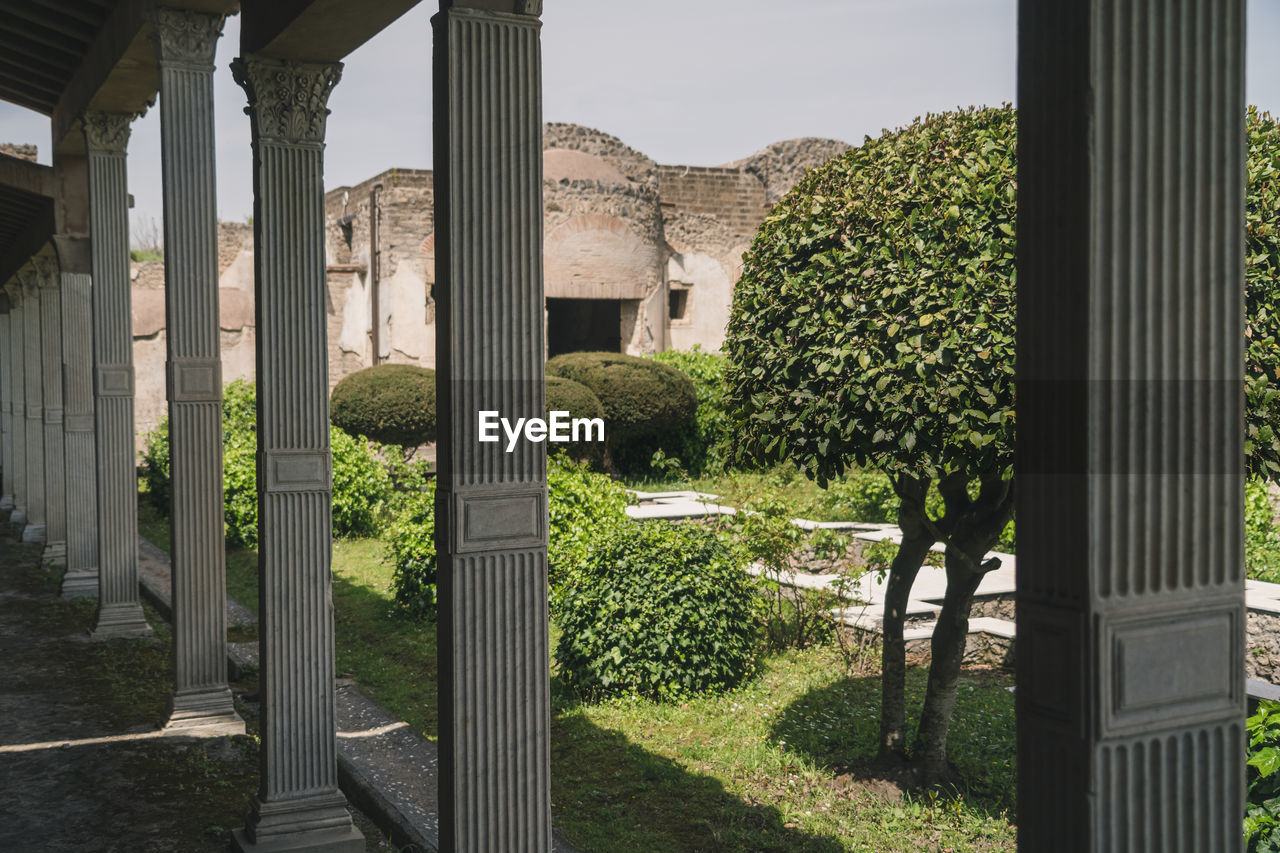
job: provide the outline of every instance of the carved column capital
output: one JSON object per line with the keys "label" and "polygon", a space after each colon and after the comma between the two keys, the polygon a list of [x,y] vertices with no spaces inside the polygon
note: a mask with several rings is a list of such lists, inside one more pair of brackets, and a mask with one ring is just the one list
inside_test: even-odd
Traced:
{"label": "carved column capital", "polygon": [[543,0],[442,0],[441,5],[442,10],[459,9],[466,9],[506,13],[534,17],[541,16],[543,8]]}
{"label": "carved column capital", "polygon": [[58,288],[58,265],[57,260],[53,253],[46,251],[33,258],[31,262],[34,268],[38,281],[38,287],[44,290],[54,289]]}
{"label": "carved column capital", "polygon": [[212,69],[218,40],[222,32],[225,15],[158,7],[151,10],[148,17],[152,29],[151,37],[156,49],[158,59],[162,64],[192,67],[202,69]]}
{"label": "carved column capital", "polygon": [[43,282],[41,271],[33,258],[19,269],[16,275],[21,285],[23,293],[26,298],[36,298]]}
{"label": "carved column capital", "polygon": [[87,147],[92,152],[99,152],[125,155],[133,120],[142,114],[89,111],[83,115],[83,127]]}
{"label": "carved column capital", "polygon": [[234,78],[245,91],[250,105],[245,110],[254,126],[256,140],[288,144],[324,144],[328,96],[341,77],[342,63],[314,63],[246,56],[235,59],[231,66]]}

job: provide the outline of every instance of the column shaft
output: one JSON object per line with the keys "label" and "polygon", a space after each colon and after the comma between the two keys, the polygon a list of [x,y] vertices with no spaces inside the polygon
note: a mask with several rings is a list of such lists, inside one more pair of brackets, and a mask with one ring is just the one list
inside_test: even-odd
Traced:
{"label": "column shaft", "polygon": [[1243,420],[1244,0],[1123,0],[1113,3],[1053,4],[1022,0],[1019,17],[1018,534],[1018,683],[1019,847],[1029,851],[1241,851],[1244,780]]}
{"label": "column shaft", "polygon": [[213,102],[213,58],[223,16],[156,8],[150,18],[159,63],[164,217],[170,464],[172,490],[171,525],[175,692],[168,729],[177,732],[216,729],[222,733],[243,732],[245,726],[236,713],[226,678],[226,612],[221,403],[222,393],[219,337],[217,232]]}
{"label": "column shaft", "polygon": [[8,357],[10,350],[10,305],[7,295],[0,295],[0,354],[0,397],[0,510],[9,510],[13,508],[12,384]]}
{"label": "column shaft", "polygon": [[46,529],[46,512],[43,407],[43,354],[41,340],[40,274],[29,264],[20,274],[24,290],[24,355],[26,471],[27,477],[26,524],[21,535],[24,542],[44,542]]}
{"label": "column shaft", "polygon": [[41,270],[40,311],[40,330],[42,358],[43,406],[44,486],[46,502],[45,562],[50,565],[61,564],[65,556],[66,521],[65,462],[63,432],[63,391],[60,275],[53,257],[48,257]]}
{"label": "column shaft", "polygon": [[13,496],[14,506],[9,519],[11,524],[20,531],[26,524],[27,477],[26,440],[25,370],[23,364],[25,321],[21,286],[15,280],[5,287],[11,303],[10,320],[10,333],[7,364],[2,368],[9,373],[12,397],[11,416],[12,430]]}
{"label": "column shaft", "polygon": [[64,597],[98,594],[98,555],[97,484],[93,387],[93,337],[91,279],[92,258],[89,238],[55,236],[59,257],[61,327],[63,347],[64,406],[63,429],[65,456],[66,533],[66,568],[61,591]]}
{"label": "column shaft", "polygon": [[84,120],[87,151],[92,253],[92,316],[93,320],[95,447],[97,463],[97,509],[99,540],[99,608],[94,637],[106,637],[149,632],[138,598],[137,549],[137,495],[134,424],[131,310],[126,164],[126,147],[132,115],[109,113],[87,113]]}
{"label": "column shaft", "polygon": [[340,76],[340,64],[296,63],[249,56],[233,62],[233,72],[248,96],[254,155],[254,214],[257,365],[261,696],[263,702],[261,786],[245,828],[235,833],[233,847],[241,851],[276,849],[306,835],[308,850],[363,851],[364,839],[353,826],[337,781],[335,726],[334,646],[331,595],[331,465],[329,439],[323,191],[323,144],[327,97]]}
{"label": "column shaft", "polygon": [[536,16],[460,8],[456,2],[436,16],[434,85],[438,308],[437,352],[440,416],[437,543],[440,599],[440,780],[441,850],[551,850],[547,588],[546,446],[526,441],[509,454],[477,438],[478,411],[498,410],[506,417],[540,417],[544,400],[540,68],[540,23]]}

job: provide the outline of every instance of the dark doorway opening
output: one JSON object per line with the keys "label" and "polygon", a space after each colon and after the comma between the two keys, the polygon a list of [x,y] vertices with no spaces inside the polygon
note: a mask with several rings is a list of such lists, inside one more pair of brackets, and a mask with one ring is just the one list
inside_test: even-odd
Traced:
{"label": "dark doorway opening", "polygon": [[606,300],[546,298],[547,318],[548,358],[569,352],[592,351],[621,352],[621,302],[617,300]]}

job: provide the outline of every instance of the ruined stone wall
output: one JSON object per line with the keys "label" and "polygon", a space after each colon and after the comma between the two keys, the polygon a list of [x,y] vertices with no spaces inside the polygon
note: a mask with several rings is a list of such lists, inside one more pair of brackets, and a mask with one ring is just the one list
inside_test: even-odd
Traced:
{"label": "ruined stone wall", "polygon": [[6,155],[31,162],[37,162],[38,158],[38,153],[37,146],[33,144],[24,144],[6,143],[0,142],[0,154]]}
{"label": "ruined stone wall", "polygon": [[[157,427],[167,412],[165,379],[167,354],[164,279],[164,265],[161,260],[131,263],[131,292],[135,381],[135,427],[139,451],[145,444],[146,434]],[[237,223],[220,223],[218,234],[219,258],[219,309],[223,380],[225,384],[239,378],[252,380],[255,368],[254,308],[251,225]]]}
{"label": "ruined stone wall", "polygon": [[551,123],[544,127],[544,267],[547,298],[620,299],[620,335],[623,352],[636,355],[660,351],[668,347],[666,331],[666,263],[668,254],[659,199],[658,164],[610,135],[582,126]]}
{"label": "ruined stone wall", "polygon": [[757,177],[765,187],[766,203],[770,207],[775,204],[798,183],[807,169],[815,168],[844,153],[852,147],[847,143],[837,140],[819,138],[799,138],[775,143],[741,160],[726,164],[726,168],[738,168]]}
{"label": "ruined stone wall", "polygon": [[736,235],[748,238],[757,230],[769,208],[764,185],[757,176],[738,168],[675,166],[660,166],[659,171],[659,189],[663,204],[673,206],[677,211],[714,218]]}

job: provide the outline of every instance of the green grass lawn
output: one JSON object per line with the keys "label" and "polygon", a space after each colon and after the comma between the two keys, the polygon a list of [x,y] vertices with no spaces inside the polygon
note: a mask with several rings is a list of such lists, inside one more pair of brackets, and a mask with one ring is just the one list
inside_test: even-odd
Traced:
{"label": "green grass lawn", "polygon": [[[805,850],[810,851],[1013,850],[1014,724],[1011,674],[977,671],[964,673],[950,741],[953,759],[968,783],[956,797],[918,796],[890,803],[869,792],[859,772],[873,754],[877,727],[879,685],[875,677],[846,678],[838,653],[828,646],[766,657],[759,678],[728,695],[666,705],[641,700],[582,705],[560,683],[553,665],[552,778],[556,828],[583,851]],[[414,622],[397,612],[390,592],[391,570],[380,540],[339,540],[334,545],[334,598],[338,673],[354,677],[364,691],[432,740],[438,736],[435,624]],[[256,607],[256,553],[234,547],[228,551],[228,589],[241,603]],[[142,503],[140,531],[159,546],[168,547],[168,524]],[[926,672],[916,669],[909,674],[909,713],[919,713]],[[754,486],[751,476],[737,475],[743,495]]]}

